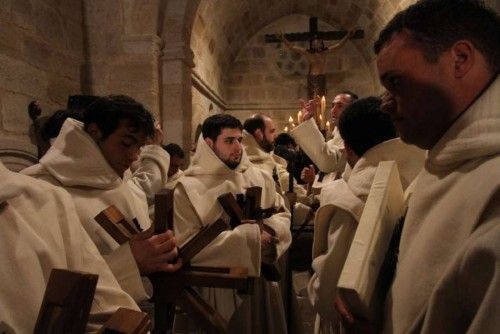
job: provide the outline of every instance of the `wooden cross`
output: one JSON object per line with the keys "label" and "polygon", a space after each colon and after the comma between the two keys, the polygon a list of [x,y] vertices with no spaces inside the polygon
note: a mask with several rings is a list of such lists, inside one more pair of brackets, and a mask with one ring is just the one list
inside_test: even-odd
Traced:
{"label": "wooden cross", "polygon": [[[318,17],[309,17],[309,31],[305,32],[289,33],[284,34],[284,36],[287,40],[292,42],[303,41],[308,41],[315,37],[324,40],[339,40],[343,38],[349,32],[344,30],[340,31],[318,31]],[[281,43],[280,39],[279,39],[277,34],[265,34],[265,43]],[[357,30],[351,38],[352,39],[360,39],[364,38],[364,30]]]}
{"label": "wooden cross", "polygon": [[[261,201],[262,189],[261,187],[251,187],[246,190],[245,199],[242,210],[241,203],[239,203],[232,193],[226,193],[219,196],[218,200],[225,212],[231,219],[231,227],[234,228],[239,225],[245,220],[251,220],[256,222],[262,231],[263,229],[274,237],[276,232],[262,222],[264,218],[273,214],[276,213],[275,208],[267,209],[262,209],[260,205]],[[261,268],[262,276],[270,281],[279,281],[281,278],[281,274],[275,265],[265,263],[261,263]]]}
{"label": "wooden cross", "polygon": [[[153,333],[170,333],[172,330],[176,304],[181,308],[205,330],[209,333],[227,333],[228,322],[211,306],[205,301],[193,287],[209,287],[235,289],[243,293],[249,293],[253,286],[253,278],[249,278],[247,268],[235,268],[196,267],[190,265],[190,260],[221,233],[227,229],[226,223],[220,219],[215,222],[201,229],[193,238],[180,248],[178,252],[183,264],[182,268],[174,273],[160,272],[150,274],[149,278],[153,284],[154,320],[154,328]],[[116,208],[108,208],[95,217],[103,228],[119,242],[131,237],[134,233],[129,234],[133,225],[127,222]],[[155,211],[154,234],[164,233],[167,228],[173,230],[173,191],[165,189],[155,196]],[[119,229],[120,233],[116,233]]]}
{"label": "wooden cross", "polygon": [[89,316],[97,282],[98,276],[90,273],[76,272],[60,269],[53,269],[51,272],[40,310],[34,330],[34,334],[40,334],[53,333],[57,334],[68,333],[84,333]]}

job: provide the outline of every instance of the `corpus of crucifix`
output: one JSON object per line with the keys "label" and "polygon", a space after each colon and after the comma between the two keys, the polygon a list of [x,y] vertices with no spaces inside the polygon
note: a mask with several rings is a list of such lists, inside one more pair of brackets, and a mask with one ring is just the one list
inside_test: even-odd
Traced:
{"label": "corpus of crucifix", "polygon": [[[284,43],[287,48],[304,56],[307,60],[309,67],[307,82],[307,87],[308,99],[312,99],[316,96],[326,96],[326,84],[325,69],[327,56],[344,45],[347,40],[351,38],[356,39],[361,39],[364,35],[363,30],[337,31],[318,31],[318,17],[311,17],[309,20],[309,32],[265,35],[266,43]],[[308,49],[294,46],[291,42],[297,42],[299,41],[306,41],[310,44]],[[325,41],[336,40],[340,40],[338,43],[325,47]]]}

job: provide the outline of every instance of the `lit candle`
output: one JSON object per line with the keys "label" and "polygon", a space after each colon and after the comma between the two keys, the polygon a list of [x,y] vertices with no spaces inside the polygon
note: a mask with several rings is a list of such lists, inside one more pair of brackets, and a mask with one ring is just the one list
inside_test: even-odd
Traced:
{"label": "lit candle", "polygon": [[326,121],[327,117],[325,114],[326,110],[326,101],[325,96],[322,96],[320,104],[321,106],[321,128],[324,129],[325,129],[326,125]]}
{"label": "lit candle", "polygon": [[288,121],[291,125],[293,122],[294,121],[292,116],[290,116],[288,120]]}
{"label": "lit candle", "polygon": [[287,133],[288,131],[288,126],[285,126],[284,128],[284,132]]}
{"label": "lit candle", "polygon": [[291,125],[292,129],[296,127],[295,123],[291,123]]}
{"label": "lit candle", "polygon": [[299,110],[297,114],[297,122],[298,124],[302,123],[303,115],[301,110]]}

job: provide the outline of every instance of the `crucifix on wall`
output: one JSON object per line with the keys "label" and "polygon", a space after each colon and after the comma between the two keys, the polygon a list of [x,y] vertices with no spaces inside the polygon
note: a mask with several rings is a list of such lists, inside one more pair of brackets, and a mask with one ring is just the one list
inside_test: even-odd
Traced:
{"label": "crucifix on wall", "polygon": [[[278,34],[266,34],[265,39],[266,43],[278,43],[282,42],[290,49],[301,54],[307,59],[309,66],[307,86],[309,99],[313,99],[316,95],[321,96],[326,96],[326,62],[327,56],[344,45],[348,39],[360,39],[364,37],[364,30],[338,31],[318,31],[317,17],[311,17],[309,20],[309,32]],[[309,41],[309,48],[303,48],[295,46],[291,43],[296,41]],[[325,47],[324,40],[339,40],[338,43]]]}

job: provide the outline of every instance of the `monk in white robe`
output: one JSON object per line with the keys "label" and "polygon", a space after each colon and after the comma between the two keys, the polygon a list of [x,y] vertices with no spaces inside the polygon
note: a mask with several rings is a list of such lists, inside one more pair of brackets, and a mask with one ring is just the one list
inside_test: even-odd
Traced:
{"label": "monk in white robe", "polygon": [[375,45],[378,71],[383,84],[388,90],[385,106],[393,118],[403,140],[429,150],[424,169],[417,180],[402,233],[398,263],[394,280],[386,304],[384,333],[497,333],[500,327],[500,107],[499,52],[500,21],[498,15],[477,2],[467,1],[460,2],[436,1],[432,2],[419,2],[396,15],[384,29]]}
{"label": "monk in white robe", "polygon": [[[258,115],[246,120],[244,124],[243,139],[242,143],[250,161],[257,167],[273,175],[279,191],[282,195],[289,191],[289,174],[287,170],[287,161],[281,157],[273,153],[274,143],[276,136],[276,128],[271,118],[264,115]],[[293,225],[301,224],[305,222],[311,214],[311,206],[314,200],[313,195],[308,193],[305,187],[292,180],[293,184],[293,190],[297,195],[297,202],[294,207]]]}
{"label": "monk in white robe", "polygon": [[70,197],[63,190],[40,181],[9,171],[0,162],[0,243],[2,247],[0,254],[0,262],[2,266],[0,277],[2,284],[0,291],[0,333],[28,333],[33,332],[50,274],[52,269],[57,268],[93,273],[99,276],[86,330],[95,331],[120,307],[138,310],[137,304],[122,290],[103,259],[81,225]]}
{"label": "monk in white robe", "polygon": [[[303,122],[293,129],[290,133],[297,143],[306,154],[316,165],[320,171],[328,175],[333,173],[334,177],[330,176],[326,180],[340,177],[346,166],[344,143],[338,129],[338,121],[343,111],[347,106],[358,98],[356,94],[347,91],[336,95],[332,103],[331,113],[332,123],[334,127],[332,139],[325,142],[323,135],[320,131],[313,117],[319,104],[319,99],[314,99],[303,105]],[[322,187],[326,182],[317,183],[317,187]]]}
{"label": "monk in white robe", "polygon": [[[22,171],[26,174],[44,180],[67,190],[74,201],[81,223],[105,259],[122,288],[138,302],[143,301],[149,297],[150,291],[146,291],[141,276],[154,271],[163,270],[171,271],[180,267],[179,263],[173,266],[165,262],[176,256],[175,242],[170,231],[158,236],[150,236],[147,232],[141,233],[129,242],[120,245],[95,221],[94,217],[109,206],[114,205],[129,222],[135,219],[142,230],[147,230],[151,225],[148,214],[148,207],[145,194],[142,188],[131,182],[124,181],[123,176],[133,161],[137,160],[139,149],[146,141],[145,130],[138,129],[136,125],[132,125],[128,118],[138,113],[147,120],[151,116],[141,105],[131,99],[111,96],[102,98],[102,102],[93,104],[93,109],[86,110],[86,117],[93,120],[87,124],[71,119],[66,120],[59,135],[47,153],[41,158],[40,163]],[[105,136],[101,119],[97,115],[115,112],[114,105],[121,106],[113,117],[117,122],[114,130]],[[154,132],[154,126],[151,117],[149,124],[151,137]],[[156,159],[156,164],[165,164],[165,159]],[[121,114],[126,109],[132,109],[131,114]],[[155,159],[155,155],[151,154],[148,159]],[[168,171],[168,165],[163,168]]]}
{"label": "monk in white robe", "polygon": [[345,131],[347,160],[352,166],[352,170],[349,176],[335,181],[330,185],[324,188],[321,193],[321,207],[317,210],[315,220],[315,231],[313,247],[313,262],[312,266],[314,273],[308,285],[308,292],[311,303],[318,314],[315,325],[315,333],[332,333],[338,326],[338,316],[334,307],[337,283],[339,278],[373,181],[379,162],[390,160],[396,161],[399,170],[402,185],[405,190],[422,168],[425,156],[424,151],[416,147],[405,144],[396,136],[396,131],[389,117],[380,111],[381,100],[372,97],[359,100],[350,105],[344,112],[346,116],[341,116],[340,124],[341,130]]}
{"label": "monk in white robe", "polygon": [[[180,245],[193,236],[203,227],[226,215],[216,197],[228,192],[234,195],[243,194],[249,187],[257,186],[262,188],[261,208],[284,209],[284,200],[275,190],[274,182],[271,175],[256,168],[251,164],[241,145],[241,122],[229,115],[216,115],[208,118],[204,123],[202,135],[206,138],[200,138],[190,166],[179,181],[174,192],[174,228],[176,238]],[[192,265],[226,267],[246,267],[250,276],[259,277],[261,262],[275,263],[288,248],[291,242],[290,225],[290,214],[286,210],[263,220],[276,234],[271,239],[267,232],[260,230],[257,224],[244,224],[222,233],[192,260]],[[286,333],[286,327],[280,293],[276,283],[258,278],[255,284],[254,294],[249,296],[240,296],[235,291],[224,289],[202,289],[202,294],[230,324],[230,333]]]}

